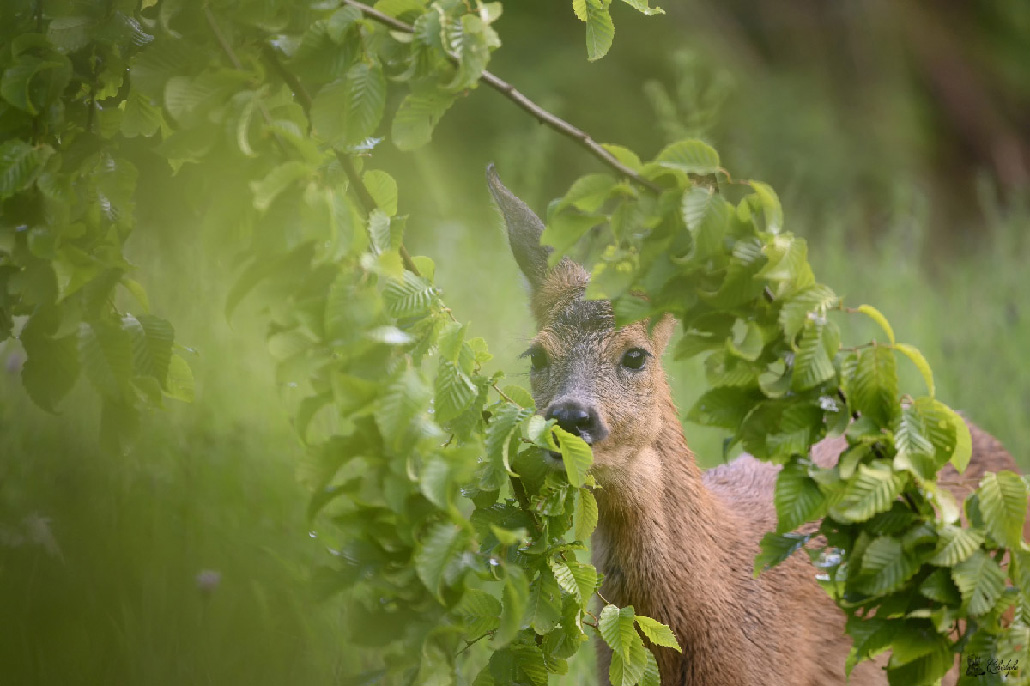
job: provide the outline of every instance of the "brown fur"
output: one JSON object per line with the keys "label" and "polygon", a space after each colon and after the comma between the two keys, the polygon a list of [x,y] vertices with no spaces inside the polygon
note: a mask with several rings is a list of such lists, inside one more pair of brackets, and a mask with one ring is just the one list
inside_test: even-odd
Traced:
{"label": "brown fur", "polygon": [[[597,493],[600,520],[592,541],[594,563],[605,576],[601,592],[609,601],[663,621],[673,629],[684,651],[654,647],[663,685],[738,686],[765,684],[820,686],[845,683],[844,664],[851,642],[844,632],[844,616],[818,584],[813,567],[799,554],[755,579],[751,574],[761,535],[776,528],[773,493],[779,467],[757,461],[749,455],[703,473],[686,443],[660,358],[673,332],[674,321],[667,317],[650,331],[642,322],[616,330],[610,303],[581,300],[588,276],[578,265],[565,259],[542,278],[531,279],[532,307],[539,329],[533,345],[545,351],[548,364],[531,372],[532,392],[541,411],[571,400],[597,411],[604,433],[593,445],[595,475],[602,487]],[[994,438],[970,423],[975,451],[971,465],[962,476],[949,467],[941,472],[941,480],[961,499],[976,486],[986,470],[1015,469],[1014,460]],[[886,683],[882,659],[856,667],[849,682],[858,686]],[[812,457],[823,466],[833,464],[846,445],[842,437],[818,443]],[[636,347],[650,354],[643,368],[631,371],[619,364],[624,353]],[[510,237],[524,217],[513,218],[504,205],[506,189],[493,190],[505,212]],[[611,653],[599,642],[599,678],[606,684]]]}

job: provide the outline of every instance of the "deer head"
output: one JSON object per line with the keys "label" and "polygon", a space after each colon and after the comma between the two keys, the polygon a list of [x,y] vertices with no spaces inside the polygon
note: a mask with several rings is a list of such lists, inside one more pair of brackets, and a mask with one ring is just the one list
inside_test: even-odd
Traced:
{"label": "deer head", "polygon": [[[651,328],[645,320],[617,329],[610,301],[583,299],[590,274],[581,266],[566,257],[550,268],[547,261],[551,250],[539,242],[545,225],[531,209],[502,184],[491,164],[487,171],[488,186],[505,219],[510,248],[529,285],[531,308],[539,330],[523,356],[529,358],[531,387],[540,414],[555,419],[564,430],[578,435],[592,446],[597,477],[603,483],[622,482],[632,468],[636,456],[655,442],[670,413],[674,412],[660,359],[676,324],[669,316]],[[560,460],[560,455],[552,454],[550,460]]]}

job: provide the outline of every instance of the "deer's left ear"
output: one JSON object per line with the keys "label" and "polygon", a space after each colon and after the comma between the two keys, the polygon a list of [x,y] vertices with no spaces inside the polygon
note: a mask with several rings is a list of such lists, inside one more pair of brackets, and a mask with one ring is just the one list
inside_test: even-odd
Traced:
{"label": "deer's left ear", "polygon": [[502,184],[492,163],[487,168],[487,179],[490,190],[505,219],[510,247],[518,265],[528,281],[532,292],[536,293],[546,278],[548,271],[547,260],[551,249],[541,245],[540,239],[545,227],[543,222],[526,204]]}
{"label": "deer's left ear", "polygon": [[659,356],[663,353],[671,339],[676,327],[676,319],[670,314],[665,314],[653,327],[650,334]]}

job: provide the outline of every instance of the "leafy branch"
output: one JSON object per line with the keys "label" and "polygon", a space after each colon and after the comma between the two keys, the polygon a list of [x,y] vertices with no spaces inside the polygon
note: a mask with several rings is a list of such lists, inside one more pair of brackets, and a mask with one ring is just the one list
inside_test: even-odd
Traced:
{"label": "leafy branch", "polygon": [[[658,185],[640,175],[621,162],[601,144],[596,141],[587,133],[535,103],[512,85],[488,71],[484,70],[479,79],[501,94],[540,122],[583,147],[603,163],[621,175],[629,178],[640,185],[653,191],[661,190]],[[414,32],[414,28],[410,25],[356,0],[343,0],[344,4],[360,10],[364,15],[397,31],[410,34]],[[454,62],[458,62],[459,58],[448,51],[449,58]]]}

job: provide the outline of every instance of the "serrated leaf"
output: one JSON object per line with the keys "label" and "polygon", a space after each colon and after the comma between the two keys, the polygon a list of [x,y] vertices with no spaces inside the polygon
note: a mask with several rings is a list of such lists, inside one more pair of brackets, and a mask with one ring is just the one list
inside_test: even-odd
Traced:
{"label": "serrated leaf", "polygon": [[358,144],[373,135],[384,111],[386,94],[386,83],[381,67],[377,64],[360,62],[349,69],[347,73],[347,91],[346,106],[342,114],[345,121],[345,129],[344,142],[350,145]]}
{"label": "serrated leaf", "polygon": [[753,189],[760,205],[763,211],[767,231],[774,234],[778,234],[782,228],[784,219],[783,212],[779,199],[775,191],[767,184],[753,180],[748,182]]}
{"label": "serrated leaf", "polygon": [[510,403],[504,405],[495,412],[486,430],[486,446],[487,458],[493,467],[494,473],[503,475],[504,471],[514,475],[510,462],[512,456],[510,452],[511,439],[516,432],[521,421],[530,415],[531,411]]}
{"label": "serrated leaf", "polygon": [[614,38],[615,28],[609,13],[609,8],[606,0],[586,0],[582,7],[586,18],[586,41],[588,60],[595,61],[605,56],[611,47]]}
{"label": "serrated leaf", "polygon": [[477,638],[497,628],[502,608],[501,603],[492,595],[484,591],[476,589],[467,589],[453,612],[464,620],[467,635],[470,640]]}
{"label": "serrated leaf", "polygon": [[36,147],[16,138],[11,138],[0,144],[0,200],[9,197],[22,190],[32,183],[38,175],[52,150],[47,146]]}
{"label": "serrated leaf", "polygon": [[935,385],[932,371],[928,362],[919,350],[912,346],[907,344],[895,344],[894,349],[908,357],[916,366],[923,378],[931,398],[935,396]]}
{"label": "serrated leaf", "polygon": [[700,259],[705,259],[724,253],[723,241],[730,212],[729,204],[720,196],[715,194],[714,190],[694,185],[684,193],[681,208],[682,215],[693,240],[693,255]]}
{"label": "serrated leaf", "polygon": [[774,500],[778,518],[777,533],[792,531],[807,522],[816,520],[824,514],[827,501],[826,497],[803,465],[797,462],[793,462],[784,466],[777,478]]}
{"label": "serrated leaf", "polygon": [[724,428],[736,431],[744,419],[764,396],[759,389],[752,387],[728,386],[720,386],[711,389],[703,394],[687,414],[687,420],[706,425]]}
{"label": "serrated leaf", "polygon": [[401,280],[389,280],[383,291],[384,300],[388,314],[398,319],[402,318],[419,316],[427,314],[436,297],[436,290],[422,278],[405,269]]}
{"label": "serrated leaf", "polygon": [[253,203],[255,208],[262,211],[267,210],[275,199],[283,192],[293,184],[311,173],[310,165],[298,160],[290,160],[275,167],[259,181],[250,181],[250,187],[254,197]]}
{"label": "serrated leaf", "polygon": [[830,509],[830,515],[839,521],[850,523],[866,521],[878,513],[889,510],[902,489],[902,481],[888,465],[877,463],[871,465],[861,464],[858,468],[858,474],[849,481],[839,502]]}
{"label": "serrated leaf", "polygon": [[672,143],[662,150],[656,158],[655,163],[661,167],[678,170],[685,173],[702,175],[716,173],[719,169],[720,162],[718,154],[712,147],[700,140],[694,139],[687,139]]}
{"label": "serrated leaf", "polygon": [[828,347],[835,340],[831,322],[809,320],[804,325],[795,355],[791,386],[794,391],[803,391],[815,387],[835,377],[836,373]]}
{"label": "serrated leaf", "polygon": [[364,173],[362,179],[369,193],[375,201],[378,208],[388,216],[394,216],[397,212],[398,191],[396,182],[392,176],[383,170],[371,170]]}
{"label": "serrated leaf", "polygon": [[652,618],[645,616],[636,616],[635,619],[637,625],[651,642],[659,646],[673,648],[682,654],[682,649],[671,629],[666,625]]}
{"label": "serrated leaf", "polygon": [[590,537],[597,525],[598,519],[598,509],[595,497],[588,489],[580,488],[577,492],[574,535],[577,540],[588,541]]}
{"label": "serrated leaf", "polygon": [[802,289],[785,301],[780,311],[779,320],[781,326],[788,341],[792,341],[802,329],[809,320],[809,314],[814,313],[818,316],[824,316],[826,310],[836,304],[838,299],[835,293],[829,288],[820,284],[816,284]]}
{"label": "serrated leaf", "polygon": [[993,538],[1006,547],[1017,549],[1021,547],[1023,526],[1026,518],[1028,499],[1026,485],[1020,477],[1011,471],[1002,471],[995,473],[989,472],[984,475],[978,490],[980,509],[984,517],[985,526]]}
{"label": "serrated leaf", "polygon": [[535,579],[531,585],[527,611],[531,626],[537,634],[543,635],[552,631],[561,619],[562,600],[561,595],[561,587],[555,576],[546,569],[541,569],[539,576]]}
{"label": "serrated leaf", "polygon": [[435,384],[435,400],[434,404],[435,418],[438,423],[444,424],[459,416],[470,405],[477,395],[478,390],[472,381],[452,361],[441,359],[438,368]]}
{"label": "serrated leaf", "polygon": [[403,440],[416,416],[427,409],[429,397],[428,390],[416,370],[409,368],[387,387],[380,398],[375,415],[377,423],[384,437],[390,437],[396,444]]}
{"label": "serrated leaf", "polygon": [[660,8],[653,8],[649,6],[649,0],[621,0],[626,4],[645,15],[648,16],[656,15],[666,13]]}
{"label": "serrated leaf", "polygon": [[571,485],[577,488],[581,487],[593,462],[593,457],[589,446],[578,436],[567,432],[558,426],[554,426],[552,430],[555,437],[558,441],[566,474]]}
{"label": "serrated leaf", "polygon": [[94,324],[82,323],[79,328],[78,343],[79,356],[83,370],[98,392],[106,396],[117,397],[128,384],[132,374],[132,345],[128,334],[119,327],[106,324]]}
{"label": "serrated leaf", "polygon": [[810,536],[794,533],[779,534],[773,533],[766,533],[760,543],[760,553],[755,557],[753,577],[757,578],[761,572],[780,564],[800,548],[809,540]]}
{"label": "serrated leaf", "polygon": [[635,613],[632,606],[621,608],[608,603],[602,610],[598,617],[598,628],[605,643],[612,649],[613,653],[621,656],[624,660],[629,661],[631,650],[635,644],[642,643],[634,625]]}
{"label": "serrated leaf", "polygon": [[502,591],[502,602],[503,606],[497,631],[494,636],[492,644],[495,650],[505,646],[513,640],[521,627],[528,607],[529,593],[529,585],[521,569],[509,567]]}
{"label": "serrated leaf", "polygon": [[860,351],[852,376],[847,382],[850,403],[853,409],[884,427],[889,427],[898,410],[898,382],[894,352],[889,348],[877,346]]}
{"label": "serrated leaf", "polygon": [[401,150],[413,150],[426,144],[431,140],[433,130],[440,119],[453,102],[453,97],[440,93],[417,94],[411,93],[404,98],[393,120],[391,131],[394,144]]}
{"label": "serrated leaf", "polygon": [[646,656],[647,661],[645,666],[644,673],[639,682],[640,686],[661,686],[660,674],[656,659],[649,649]]}
{"label": "serrated leaf", "polygon": [[970,557],[952,567],[951,575],[962,596],[964,603],[968,603],[969,611],[973,616],[980,616],[990,611],[1004,589],[1005,575],[993,558],[981,549],[977,549]]}
{"label": "serrated leaf", "polygon": [[984,534],[978,530],[948,525],[941,528],[939,541],[935,553],[928,561],[933,565],[945,567],[951,567],[967,559],[984,544]]}
{"label": "serrated leaf", "polygon": [[461,564],[462,555],[468,543],[468,534],[462,527],[450,522],[439,522],[431,527],[416,547],[414,558],[414,564],[416,572],[428,590],[439,596],[446,577],[451,576]]}
{"label": "serrated leaf", "polygon": [[863,553],[859,581],[860,586],[865,592],[875,595],[882,595],[896,590],[919,570],[919,563],[904,549],[900,540],[887,536],[881,536],[872,541]]}
{"label": "serrated leaf", "polygon": [[640,682],[644,675],[647,665],[647,659],[650,652],[643,645],[638,635],[635,643],[632,643],[626,656],[613,653],[609,671],[609,678],[611,686],[631,686]]}
{"label": "serrated leaf", "polygon": [[887,336],[889,342],[893,345],[895,344],[895,338],[893,330],[885,316],[877,309],[870,305],[860,305],[855,311],[864,314],[877,323]]}

